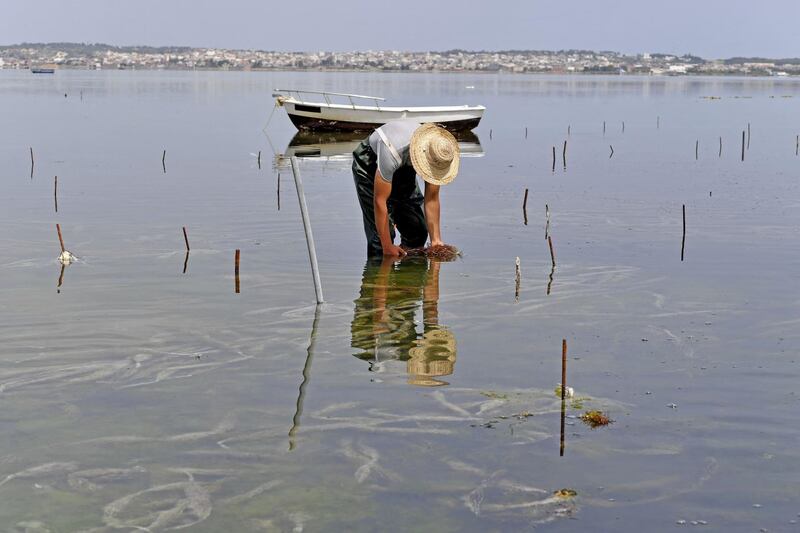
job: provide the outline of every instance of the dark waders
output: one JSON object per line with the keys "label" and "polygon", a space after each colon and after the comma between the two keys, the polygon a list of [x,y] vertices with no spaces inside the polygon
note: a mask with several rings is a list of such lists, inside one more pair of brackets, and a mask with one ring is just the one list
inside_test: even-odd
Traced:
{"label": "dark waders", "polygon": [[[395,173],[392,180],[392,189],[387,205],[389,217],[390,233],[393,243],[395,236],[394,225],[399,230],[401,237],[401,245],[412,248],[424,246],[428,237],[427,227],[423,207],[424,197],[417,184],[416,173],[411,165],[407,164],[399,168]],[[368,139],[361,142],[353,153],[354,159],[352,171],[363,218],[364,229],[367,241],[367,256],[382,255],[382,248],[378,231],[376,227],[374,212],[374,181],[377,168],[377,157],[369,145]]]}

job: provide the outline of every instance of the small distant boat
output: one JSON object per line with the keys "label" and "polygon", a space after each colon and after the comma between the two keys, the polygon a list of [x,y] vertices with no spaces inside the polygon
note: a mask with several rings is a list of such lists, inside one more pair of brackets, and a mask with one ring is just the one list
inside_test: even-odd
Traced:
{"label": "small distant boat", "polygon": [[[364,132],[371,131],[392,120],[411,119],[423,123],[436,123],[454,132],[471,130],[477,127],[485,110],[484,106],[467,106],[407,107],[384,107],[379,104],[386,100],[380,97],[341,93],[276,89],[272,96],[276,99],[276,104],[285,108],[290,119],[300,131],[355,131]],[[322,95],[324,102],[316,102],[308,101],[303,98],[304,94]],[[348,98],[349,104],[331,103],[331,97]],[[353,99],[372,100],[375,105],[357,105]]]}
{"label": "small distant boat", "polygon": [[32,74],[53,74],[55,73],[55,69],[50,67],[33,67],[30,69]]}

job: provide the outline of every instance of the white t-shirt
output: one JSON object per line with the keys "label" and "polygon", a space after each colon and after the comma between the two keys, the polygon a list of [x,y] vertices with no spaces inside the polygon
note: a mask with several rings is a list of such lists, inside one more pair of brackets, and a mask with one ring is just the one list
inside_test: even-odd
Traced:
{"label": "white t-shirt", "polygon": [[384,180],[391,183],[396,170],[402,166],[411,164],[409,154],[409,147],[412,135],[420,125],[418,121],[404,119],[389,122],[379,128],[389,142],[400,157],[399,161],[390,148],[389,149],[377,130],[370,135],[369,140],[370,146],[377,156],[377,166]]}

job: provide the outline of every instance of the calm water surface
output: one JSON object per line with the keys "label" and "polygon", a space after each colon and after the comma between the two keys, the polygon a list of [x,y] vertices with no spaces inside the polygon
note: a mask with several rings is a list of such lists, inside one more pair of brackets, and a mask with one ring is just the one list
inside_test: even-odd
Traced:
{"label": "calm water surface", "polygon": [[[800,158],[795,153],[800,124],[800,80],[315,73],[61,72],[49,77],[3,70],[0,74],[0,520],[4,531],[160,531],[185,526],[197,531],[506,531],[536,527],[554,531],[667,531],[696,524],[723,531],[792,530],[799,519],[800,297]],[[348,157],[356,140],[298,137],[281,109],[262,133],[272,107],[271,88],[281,86],[384,95],[395,104],[485,104],[488,110],[475,138],[465,139],[461,176],[443,192],[443,237],[463,250],[463,257],[452,263],[367,261]],[[286,154],[302,155],[301,164],[317,245],[327,303],[316,309],[302,226]],[[554,391],[561,378],[561,339],[568,339],[568,381],[576,396],[567,402],[564,456],[559,456],[561,401]],[[593,431],[577,418],[588,409],[603,409],[616,422]],[[60,270],[56,222],[78,262]],[[544,233],[547,204],[557,265],[553,272]],[[240,294],[234,291],[233,255],[241,249]],[[514,258],[523,269],[519,300],[515,299]],[[686,205],[686,243],[681,262],[682,205]],[[741,162],[741,136],[750,124],[750,144]],[[192,252],[185,258],[181,226],[186,226]],[[54,175],[58,175],[58,213],[53,199]],[[577,491],[575,497],[554,496],[560,488]],[[521,201],[528,188],[527,226]],[[567,139],[567,166],[560,158]]]}

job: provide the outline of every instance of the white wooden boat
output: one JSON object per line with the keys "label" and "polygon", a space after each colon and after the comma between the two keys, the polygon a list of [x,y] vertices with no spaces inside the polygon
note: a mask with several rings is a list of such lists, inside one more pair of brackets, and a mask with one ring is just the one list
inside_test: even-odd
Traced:
{"label": "white wooden boat", "polygon": [[[423,123],[436,123],[452,131],[468,131],[477,127],[485,110],[485,106],[479,106],[391,107],[380,105],[385,99],[380,97],[341,93],[276,89],[272,96],[276,99],[276,105],[284,107],[291,121],[300,131],[370,131],[392,120],[411,119]],[[321,95],[324,101],[310,101],[303,98],[307,95]],[[348,104],[332,103],[331,97],[347,98]],[[353,99],[373,101],[375,105],[357,105]]]}

